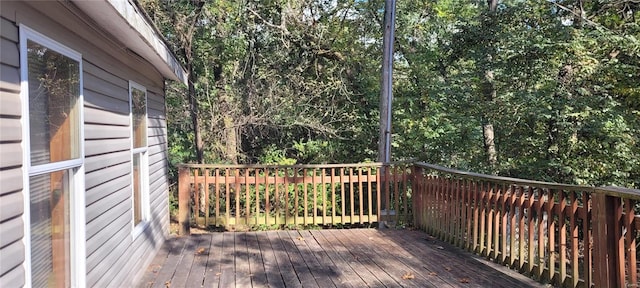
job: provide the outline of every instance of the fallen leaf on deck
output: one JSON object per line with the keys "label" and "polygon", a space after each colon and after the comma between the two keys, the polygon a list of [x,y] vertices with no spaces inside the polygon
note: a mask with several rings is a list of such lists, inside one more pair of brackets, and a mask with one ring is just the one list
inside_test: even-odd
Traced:
{"label": "fallen leaf on deck", "polygon": [[446,272],[447,271],[451,271],[453,269],[449,267],[445,267]]}
{"label": "fallen leaf on deck", "polygon": [[461,283],[468,283],[471,281],[467,278],[462,278],[458,281]]}
{"label": "fallen leaf on deck", "polygon": [[298,236],[297,239],[297,240],[304,241],[305,240],[302,236]]}
{"label": "fallen leaf on deck", "polygon": [[410,272],[406,272],[402,277],[402,279],[406,279],[404,280],[410,279],[414,279],[415,277],[415,275]]}
{"label": "fallen leaf on deck", "polygon": [[429,275],[432,276],[436,276],[439,275],[435,272],[430,272]]}
{"label": "fallen leaf on deck", "polygon": [[437,249],[444,250],[444,247],[442,246],[436,246]]}
{"label": "fallen leaf on deck", "polygon": [[165,282],[165,287],[167,287],[167,288],[171,286],[171,282],[170,281],[166,281],[168,282]]}
{"label": "fallen leaf on deck", "polygon": [[207,249],[200,247],[202,248],[198,248],[195,254],[198,255],[203,254],[206,250]]}
{"label": "fallen leaf on deck", "polygon": [[220,276],[222,273],[219,272],[214,275],[216,276]]}
{"label": "fallen leaf on deck", "polygon": [[368,237],[369,240],[373,240],[373,237]]}

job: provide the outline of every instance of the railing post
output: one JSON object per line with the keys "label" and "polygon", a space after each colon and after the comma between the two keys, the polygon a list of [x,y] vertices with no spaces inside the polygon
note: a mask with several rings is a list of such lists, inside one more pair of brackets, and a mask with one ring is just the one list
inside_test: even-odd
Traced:
{"label": "railing post", "polygon": [[178,221],[179,225],[178,234],[181,235],[190,235],[190,183],[189,179],[190,175],[190,169],[181,165],[179,168],[178,189]]}
{"label": "railing post", "polygon": [[622,287],[625,283],[619,283],[618,275],[625,271],[618,271],[617,263],[619,258],[618,251],[619,245],[618,240],[620,231],[616,231],[620,224],[615,222],[619,220],[617,210],[621,208],[620,199],[616,197],[607,195],[596,191],[593,195],[593,228],[593,234],[594,248],[593,246],[594,281],[595,287]]}

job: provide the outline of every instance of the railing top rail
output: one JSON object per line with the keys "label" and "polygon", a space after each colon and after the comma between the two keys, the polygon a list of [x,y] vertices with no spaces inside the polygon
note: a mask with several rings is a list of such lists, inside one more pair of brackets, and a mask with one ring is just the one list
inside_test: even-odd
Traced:
{"label": "railing top rail", "polygon": [[245,168],[254,169],[277,168],[346,168],[369,167],[377,167],[393,165],[404,164],[412,164],[412,161],[395,161],[397,162],[380,163],[382,162],[360,163],[336,164],[307,164],[285,165],[267,165],[253,164],[245,165],[223,164],[180,164],[176,165],[177,167],[190,168],[210,168],[208,169],[217,168],[228,168],[247,169]]}
{"label": "railing top rail", "polygon": [[423,162],[416,162],[413,164],[419,167],[426,168],[438,171],[479,180],[487,180],[507,184],[514,184],[524,186],[532,186],[551,189],[578,191],[582,191],[590,193],[599,193],[619,197],[640,199],[640,190],[627,188],[609,186],[607,187],[597,187],[576,185],[547,182],[499,176],[483,174],[465,171],[457,170]]}

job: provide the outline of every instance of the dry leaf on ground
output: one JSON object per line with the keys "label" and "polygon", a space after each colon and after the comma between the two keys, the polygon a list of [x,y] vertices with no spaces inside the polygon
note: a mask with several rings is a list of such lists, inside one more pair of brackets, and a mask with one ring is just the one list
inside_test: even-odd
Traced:
{"label": "dry leaf on ground", "polygon": [[207,249],[200,247],[202,248],[198,248],[195,254],[198,255],[203,254],[206,250]]}
{"label": "dry leaf on ground", "polygon": [[469,278],[462,278],[458,281],[461,283],[468,283],[470,282]]}
{"label": "dry leaf on ground", "polygon": [[432,276],[436,276],[439,275],[435,272],[430,272],[429,275]]}
{"label": "dry leaf on ground", "polygon": [[445,267],[446,272],[447,271],[451,271],[453,269],[450,267]]}
{"label": "dry leaf on ground", "polygon": [[298,235],[297,240],[304,241],[305,240],[304,237],[300,236],[299,237]]}
{"label": "dry leaf on ground", "polygon": [[414,279],[415,277],[415,275],[410,272],[406,272],[402,277],[402,279],[406,279],[404,280],[410,279]]}

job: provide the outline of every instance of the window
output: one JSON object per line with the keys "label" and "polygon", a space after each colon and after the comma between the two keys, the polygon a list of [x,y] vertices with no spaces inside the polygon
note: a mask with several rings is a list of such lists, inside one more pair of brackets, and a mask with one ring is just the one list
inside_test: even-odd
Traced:
{"label": "window", "polygon": [[25,199],[25,230],[27,283],[34,287],[61,287],[82,286],[84,274],[84,192],[82,104],[82,63],[80,54],[22,25],[20,29],[21,93],[23,108],[24,161],[26,172],[24,186],[28,193]]}
{"label": "window", "polygon": [[131,81],[129,86],[131,115],[132,162],[132,196],[133,224],[134,228],[133,233],[134,237],[141,233],[147,225],[149,219],[148,174],[147,135],[147,95],[145,87]]}

